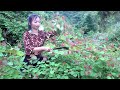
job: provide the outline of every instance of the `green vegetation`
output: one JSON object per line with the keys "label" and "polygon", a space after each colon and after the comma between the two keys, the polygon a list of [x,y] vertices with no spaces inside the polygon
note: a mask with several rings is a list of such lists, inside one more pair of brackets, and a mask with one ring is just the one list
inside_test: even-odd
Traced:
{"label": "green vegetation", "polygon": [[[57,11],[59,12],[53,11],[1,11],[0,14],[0,42],[0,79],[119,79],[120,77],[120,65],[119,67],[120,59],[120,33],[119,35],[120,27],[120,12],[118,11]],[[45,46],[48,46],[52,48],[61,47],[69,47],[69,50],[65,49],[58,49],[52,51],[54,52],[44,52],[43,55],[47,57],[47,61],[38,62],[36,67],[32,66],[26,66],[23,62],[25,55],[23,43],[22,38],[23,33],[27,30],[28,26],[27,19],[28,15],[32,13],[40,14],[41,18],[41,23],[44,27],[44,30],[47,31],[57,29],[59,36],[55,36],[50,39],[46,41]],[[33,56],[32,60],[31,58],[31,63],[32,63],[36,62],[36,58]],[[52,21],[56,19],[58,20],[53,26]],[[55,25],[59,23],[59,26]],[[21,69],[23,69],[23,72],[21,72]]]}

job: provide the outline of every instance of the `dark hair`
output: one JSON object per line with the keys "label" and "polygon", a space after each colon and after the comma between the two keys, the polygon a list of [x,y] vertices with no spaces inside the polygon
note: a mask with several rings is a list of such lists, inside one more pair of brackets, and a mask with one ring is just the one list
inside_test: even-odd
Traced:
{"label": "dark hair", "polygon": [[29,23],[31,24],[32,20],[35,18],[35,20],[38,16],[40,19],[40,16],[36,14],[31,14],[28,16],[28,30],[31,30],[31,25],[30,26]]}

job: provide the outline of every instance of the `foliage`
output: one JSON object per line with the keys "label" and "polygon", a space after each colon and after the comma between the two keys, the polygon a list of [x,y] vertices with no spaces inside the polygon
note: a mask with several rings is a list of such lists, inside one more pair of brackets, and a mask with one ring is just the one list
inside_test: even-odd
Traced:
{"label": "foliage", "polygon": [[[75,11],[59,11],[59,13],[55,11],[2,11],[0,14],[1,19],[0,22],[1,27],[0,30],[0,42],[1,40],[0,47],[0,79],[119,79],[120,77],[119,73],[120,73],[119,67],[120,59],[120,53],[119,55],[120,50],[119,41],[120,43],[119,36],[119,22],[118,20],[119,16],[119,12],[111,11],[94,11],[96,12],[89,11],[87,12],[83,11],[79,12]],[[32,56],[31,60],[31,64],[32,63],[38,62],[36,67],[32,66],[28,66],[24,63],[23,62],[25,54],[23,50],[24,50],[22,46],[23,43],[18,41],[22,41],[22,37],[23,33],[27,28],[27,18],[30,13],[36,13],[40,15],[41,17],[41,23],[44,27],[45,31],[55,30],[60,33],[59,34],[58,36],[55,36],[49,39],[45,42],[45,46],[49,46],[54,50],[51,52],[44,52],[43,55],[47,57],[47,61],[37,62],[37,60],[35,56]],[[64,49],[53,49],[57,47],[66,47],[70,48],[66,50]],[[53,24],[52,21],[56,21]]]}

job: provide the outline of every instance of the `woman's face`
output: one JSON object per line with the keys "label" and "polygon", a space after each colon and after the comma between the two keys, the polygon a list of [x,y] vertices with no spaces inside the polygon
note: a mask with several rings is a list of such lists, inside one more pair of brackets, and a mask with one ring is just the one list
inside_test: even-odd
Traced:
{"label": "woman's face", "polygon": [[31,28],[35,30],[38,30],[40,26],[40,18],[38,16],[37,18],[33,18],[32,22],[31,23]]}

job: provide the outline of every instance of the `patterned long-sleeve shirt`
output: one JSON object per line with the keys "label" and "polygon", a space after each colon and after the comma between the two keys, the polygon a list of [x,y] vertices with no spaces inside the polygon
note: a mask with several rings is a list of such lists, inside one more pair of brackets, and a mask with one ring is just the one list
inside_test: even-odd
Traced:
{"label": "patterned long-sleeve shirt", "polygon": [[45,40],[55,35],[57,35],[56,31],[45,32],[43,31],[38,31],[38,35],[31,33],[31,31],[26,31],[23,35],[23,39],[25,51],[26,55],[30,55],[32,52],[35,46],[36,47],[40,47],[44,45]]}

